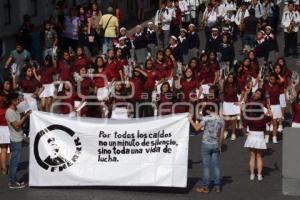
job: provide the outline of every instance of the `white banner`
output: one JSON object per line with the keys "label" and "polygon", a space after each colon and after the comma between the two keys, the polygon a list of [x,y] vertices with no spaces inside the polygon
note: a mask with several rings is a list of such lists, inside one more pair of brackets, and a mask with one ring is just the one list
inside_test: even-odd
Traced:
{"label": "white banner", "polygon": [[165,117],[125,120],[121,121],[86,118],[69,118],[65,116],[34,111],[30,118],[30,165],[29,186],[151,186],[174,187],[187,187],[189,125],[187,114],[174,115]]}

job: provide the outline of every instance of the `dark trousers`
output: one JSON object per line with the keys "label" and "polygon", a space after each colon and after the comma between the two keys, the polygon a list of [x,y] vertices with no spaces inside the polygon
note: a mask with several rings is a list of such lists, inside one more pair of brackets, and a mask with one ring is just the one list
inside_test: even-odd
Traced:
{"label": "dark trousers", "polygon": [[141,111],[142,116],[139,117],[150,117],[154,116],[154,106],[156,106],[152,104],[152,91],[150,90],[151,91],[146,91],[145,94],[147,98],[143,101],[144,105],[141,106],[142,111]]}
{"label": "dark trousers", "polygon": [[63,38],[63,48],[64,50],[68,50],[69,47],[71,47],[75,53],[77,46],[78,48],[78,40],[76,40],[68,38]]}
{"label": "dark trousers", "polygon": [[285,44],[284,51],[285,56],[288,56],[290,52],[291,49],[294,56],[297,52],[297,34],[296,32],[288,33],[285,32],[284,35]]}

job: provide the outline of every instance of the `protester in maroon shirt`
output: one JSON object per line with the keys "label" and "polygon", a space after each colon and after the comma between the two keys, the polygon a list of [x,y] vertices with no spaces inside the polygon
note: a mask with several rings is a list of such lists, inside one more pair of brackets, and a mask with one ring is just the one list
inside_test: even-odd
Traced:
{"label": "protester in maroon shirt", "polygon": [[54,81],[53,76],[55,76],[57,72],[56,65],[52,63],[52,58],[49,54],[48,56],[46,56],[43,62],[41,67],[37,72],[37,79],[40,83],[42,86],[42,90],[39,96],[41,100],[41,110],[44,111],[50,111],[52,104],[54,92]]}
{"label": "protester in maroon shirt", "polygon": [[217,56],[216,52],[213,51],[208,54],[209,59],[208,62],[209,67],[211,68],[214,73],[214,79],[213,83],[214,85],[218,82],[220,75],[220,66],[217,60]]}
{"label": "protester in maroon shirt", "polygon": [[38,110],[37,101],[36,102],[36,97],[39,96],[39,90],[42,86],[38,80],[37,74],[36,74],[34,69],[30,66],[26,66],[28,67],[24,68],[24,74],[21,75],[21,78],[17,84],[16,80],[16,76],[13,76],[13,88],[16,89],[18,88],[22,93],[24,97],[24,101],[20,103],[20,105],[26,102],[26,103],[30,108],[32,110]]}
{"label": "protester in maroon shirt", "polygon": [[188,66],[190,68],[191,68],[196,77],[196,81],[197,79],[197,75],[199,70],[199,66],[198,59],[196,58],[192,58],[189,63]]}
{"label": "protester in maroon shirt", "polygon": [[[281,66],[279,64],[275,64],[273,68],[275,74],[277,75],[278,79],[278,83],[280,86],[280,95],[279,100],[281,108],[282,114],[283,117],[285,115],[285,111],[287,106],[287,89],[289,85],[289,77],[286,75],[284,73]],[[283,119],[282,117],[279,121],[278,131],[281,132],[282,132],[283,128]]]}
{"label": "protester in maroon shirt", "polygon": [[292,74],[292,71],[287,67],[286,62],[284,58],[278,58],[278,61],[277,59],[276,66],[277,64],[281,66],[282,74],[287,77],[290,78],[291,78]]}
{"label": "protester in maroon shirt", "polygon": [[[237,62],[239,63],[236,63],[235,67],[236,77],[238,85],[239,91],[242,91],[245,87],[247,83],[247,77],[243,72],[243,64],[241,62]],[[252,83],[252,80],[251,81]]]}
{"label": "protester in maroon shirt", "polygon": [[144,91],[144,85],[145,79],[142,75],[143,71],[142,71],[140,66],[138,66],[134,68],[133,77],[129,79],[129,83],[131,83],[126,86],[131,88],[131,94],[129,95],[132,95],[131,102],[133,107],[134,105],[134,118],[137,118],[142,116],[142,110],[140,106],[140,105],[142,101],[142,95]]}
{"label": "protester in maroon shirt", "polygon": [[106,106],[108,102],[109,98],[109,91],[107,86],[108,86],[107,74],[106,72],[104,59],[100,56],[97,56],[95,60],[95,72],[93,80],[94,80],[95,86],[95,94],[97,94],[97,98],[101,105],[99,107],[97,112],[101,118],[105,118],[106,116]]}
{"label": "protester in maroon shirt", "polygon": [[115,59],[115,54],[113,49],[110,49],[107,53],[108,59],[106,65],[106,70],[108,82],[111,82],[117,79],[116,78],[118,72],[118,68],[117,63]]}
{"label": "protester in maroon shirt", "polygon": [[1,138],[0,143],[0,149],[1,151],[0,156],[0,160],[1,174],[3,175],[7,175],[8,170],[7,169],[8,164],[10,155],[8,152],[10,140],[10,135],[7,123],[5,116],[6,111],[9,105],[8,104],[8,95],[10,94],[11,86],[10,81],[6,80],[2,83],[1,87],[0,96],[0,126],[1,130],[0,134],[2,134],[0,138]]}
{"label": "protester in maroon shirt", "polygon": [[94,76],[95,88],[96,90],[100,88],[107,86],[107,72],[106,72],[104,59],[100,56],[97,56],[95,60],[95,78]]}
{"label": "protester in maroon shirt", "polygon": [[[192,69],[188,68],[187,68],[184,73],[184,77],[182,79],[179,75],[178,78],[178,80],[176,82],[176,89],[182,91],[182,98],[178,98],[179,97],[177,94],[177,98],[183,103],[193,103],[197,101],[196,95],[195,94],[196,90],[198,87],[198,82],[195,80],[194,75]],[[181,104],[183,105],[179,105],[175,107],[178,109],[176,109],[179,113],[184,112],[188,112],[192,105],[193,104],[185,105]]]}
{"label": "protester in maroon shirt", "polygon": [[240,106],[238,96],[239,93],[238,88],[237,82],[233,74],[234,73],[229,73],[227,78],[224,83],[221,87],[221,91],[223,94],[223,113],[225,122],[226,132],[224,135],[225,139],[228,134],[228,130],[231,130],[231,140],[235,140],[236,138],[236,133],[237,117],[240,113]]}
{"label": "protester in maroon shirt", "polygon": [[[76,92],[81,100],[81,101],[85,101],[89,102],[91,100],[90,95],[90,90],[91,88],[94,93],[94,84],[93,80],[90,79],[87,75],[87,70],[85,67],[81,67],[79,74],[80,75],[80,79],[81,80],[77,81],[77,89],[78,91]],[[80,112],[80,116],[85,117],[83,116],[88,116],[89,107],[87,106],[85,106]]]}
{"label": "protester in maroon shirt", "polygon": [[69,51],[65,50],[63,53],[63,58],[58,61],[57,70],[61,81],[71,81],[73,76],[72,77],[72,72],[71,59]]}
{"label": "protester in maroon shirt", "polygon": [[298,91],[297,94],[295,102],[293,102],[292,107],[293,118],[292,123],[292,127],[296,128],[300,128],[300,91]]}
{"label": "protester in maroon shirt", "polygon": [[162,50],[158,50],[156,54],[156,60],[154,64],[154,69],[159,77],[160,80],[165,80],[165,69],[167,64],[164,61],[164,52]]}
{"label": "protester in maroon shirt", "polygon": [[250,72],[251,70],[253,74],[258,74],[259,72],[259,66],[258,61],[254,52],[255,51],[251,51],[246,55],[248,55],[247,58],[249,59],[250,63]]}
{"label": "protester in maroon shirt", "polygon": [[183,100],[186,102],[191,102],[189,101],[195,100],[191,98],[191,92],[196,90],[198,88],[198,84],[194,77],[194,76],[193,72],[191,68],[187,68],[184,74],[183,80],[179,75],[177,82],[177,89],[181,89],[183,92],[184,96]]}
{"label": "protester in maroon shirt", "polygon": [[149,117],[154,115],[154,111],[152,103],[152,94],[155,88],[156,82],[159,79],[157,74],[155,70],[154,72],[153,66],[153,62],[152,59],[147,59],[145,65],[145,71],[143,70],[138,70],[144,77],[145,80],[144,85],[144,93],[142,94],[143,100],[144,105],[140,108],[142,109],[141,114],[144,117]]}
{"label": "protester in maroon shirt", "polygon": [[91,61],[85,56],[83,47],[77,47],[76,51],[76,55],[73,65],[73,73],[75,72],[79,73],[79,72],[82,66],[83,67],[88,67],[89,64],[91,64]]}
{"label": "protester in maroon shirt", "polygon": [[208,55],[206,53],[202,53],[200,57],[200,68],[197,74],[197,80],[199,81],[200,85],[212,85],[214,81],[215,77],[214,70],[209,66],[208,59]]}
{"label": "protester in maroon shirt", "polygon": [[[272,131],[273,137],[273,143],[278,143],[277,140],[277,131],[278,125],[277,120],[280,120],[282,117],[282,113],[279,99],[281,90],[281,86],[282,85],[278,84],[278,77],[276,74],[272,74],[269,78],[269,81],[263,85],[263,89],[265,90],[267,98],[267,102],[268,106],[271,110],[273,115],[272,124],[270,131]],[[268,143],[268,135],[266,135],[266,140]]]}
{"label": "protester in maroon shirt", "polygon": [[74,108],[75,101],[80,101],[80,99],[75,91],[76,90],[72,88],[72,84],[68,81],[63,83],[63,89],[58,94],[59,99],[60,97],[60,103],[59,110],[61,114],[69,114],[73,111],[75,111]]}
{"label": "protester in maroon shirt", "polygon": [[163,115],[167,115],[172,114],[173,96],[169,82],[163,82],[160,89],[161,93],[158,95],[156,101],[157,99],[158,116]]}
{"label": "protester in maroon shirt", "polygon": [[13,79],[14,89],[18,89],[23,92],[22,93],[34,95],[36,97],[38,90],[42,85],[40,83],[37,79],[39,77],[35,77],[34,74],[34,70],[31,66],[27,66],[24,70],[25,73],[21,76],[21,78],[18,83],[16,83],[14,77]]}
{"label": "protester in maroon shirt", "polygon": [[116,81],[114,85],[114,92],[110,94],[109,105],[109,117],[113,119],[128,119],[131,114],[133,109],[131,104],[128,101],[128,95],[130,95],[128,92],[128,87],[130,87],[126,81],[127,86],[125,88],[125,84],[119,81]]}
{"label": "protester in maroon shirt", "polygon": [[116,79],[119,80],[123,80],[123,81],[125,80],[124,73],[124,66],[130,65],[129,64],[127,59],[126,59],[124,54],[123,53],[122,49],[118,48],[116,51],[116,55],[117,69]]}
{"label": "protester in maroon shirt", "polygon": [[168,80],[172,78],[173,74],[173,70],[175,66],[176,62],[173,54],[172,53],[171,49],[167,48],[165,51],[165,55],[164,60],[165,58],[164,63],[165,61],[166,65],[164,69],[164,76],[166,80]]}
{"label": "protester in maroon shirt", "polygon": [[245,143],[244,147],[249,148],[250,152],[250,159],[249,163],[250,175],[250,180],[254,180],[255,176],[254,174],[255,168],[255,163],[257,163],[258,180],[260,181],[263,179],[262,175],[263,165],[262,154],[262,150],[267,149],[266,144],[264,137],[264,132],[266,129],[266,124],[270,122],[272,114],[270,108],[265,116],[265,110],[263,102],[264,102],[264,93],[263,89],[258,89],[253,95],[253,97],[246,103],[245,122],[246,126],[248,126],[249,134]]}

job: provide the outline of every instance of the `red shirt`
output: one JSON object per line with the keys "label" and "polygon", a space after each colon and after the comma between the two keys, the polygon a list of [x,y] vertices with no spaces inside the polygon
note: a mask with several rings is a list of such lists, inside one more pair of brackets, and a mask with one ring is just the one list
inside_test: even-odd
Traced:
{"label": "red shirt", "polygon": [[[62,98],[61,101],[62,104],[60,106],[60,113],[63,114],[69,114],[74,108],[74,103],[76,100],[80,100],[77,95],[76,93],[72,93],[74,94],[67,98]],[[60,93],[57,95],[62,96],[68,96],[64,93]]]}
{"label": "red shirt", "polygon": [[174,63],[171,58],[166,58],[166,68],[164,70],[164,77],[167,78],[171,76],[173,71],[174,65]]}
{"label": "red shirt", "polygon": [[293,103],[292,106],[292,110],[294,115],[293,116],[293,122],[300,123],[300,104],[298,103]]}
{"label": "red shirt", "polygon": [[246,85],[247,79],[247,77],[243,74],[237,76],[238,89],[239,91],[243,91]]}
{"label": "red shirt", "polygon": [[251,120],[247,120],[247,124],[249,128],[250,131],[265,131],[266,129],[266,124],[270,122],[272,118],[265,116],[261,119]]}
{"label": "red shirt", "polygon": [[281,92],[280,91],[280,86],[277,84],[273,84],[271,87],[270,84],[267,83],[263,85],[263,89],[264,89],[266,93],[267,91],[270,97],[270,104],[273,105],[278,105],[280,104],[279,97]]}
{"label": "red shirt", "polygon": [[118,67],[116,62],[114,61],[113,61],[109,63],[107,62],[106,68],[107,78],[110,83],[114,78],[116,78],[118,71]]}
{"label": "red shirt", "polygon": [[49,84],[53,83],[53,77],[56,73],[57,71],[55,67],[43,67],[38,71],[38,75],[42,76],[41,77],[41,81],[40,79],[41,84]]}
{"label": "red shirt", "polygon": [[211,69],[215,72],[220,70],[220,66],[218,62],[211,62],[208,64]]}
{"label": "red shirt", "polygon": [[76,58],[75,62],[74,60],[73,68],[73,72],[75,72],[79,73],[81,68],[84,67],[88,67],[89,63],[90,65],[90,60],[84,57],[80,58]]}
{"label": "red shirt", "polygon": [[154,69],[156,72],[159,79],[165,78],[164,70],[166,66],[166,65],[165,63],[161,63],[155,62],[154,65]]}
{"label": "red shirt", "polygon": [[[248,126],[250,131],[265,131],[266,129],[266,124],[270,122],[272,120],[271,117],[265,116],[262,112],[262,115],[264,115],[262,119],[260,119],[260,116],[256,117],[253,117],[255,116],[251,114],[253,113],[247,113],[247,119],[245,119],[245,122],[247,126]],[[265,108],[264,102],[262,102],[250,100],[248,103],[254,103],[258,104],[257,103],[261,104],[261,107],[263,113],[264,106]],[[250,106],[246,108],[248,109],[246,110],[257,109],[256,107],[253,107],[257,105],[251,105],[247,104]]]}
{"label": "red shirt", "polygon": [[238,102],[238,96],[237,98],[238,92],[238,87],[235,85],[231,84],[227,84],[227,86],[225,83],[224,88],[224,101],[229,102]]}
{"label": "red shirt", "polygon": [[7,126],[7,122],[5,116],[6,111],[8,107],[6,98],[4,96],[0,96],[0,126]]}
{"label": "red shirt", "polygon": [[191,80],[189,81],[185,80],[181,80],[180,82],[182,86],[182,88],[184,95],[184,101],[185,101],[189,102],[190,100],[190,96],[192,91],[195,91],[198,86],[198,84],[196,80]]}
{"label": "red shirt", "polygon": [[23,92],[24,93],[34,93],[38,87],[41,87],[41,84],[34,78],[33,78],[29,80],[25,78],[23,78],[19,81],[19,85]]}
{"label": "red shirt", "polygon": [[148,91],[152,91],[154,89],[155,85],[155,81],[158,80],[158,77],[155,71],[151,70],[153,71],[146,71],[147,75],[146,80],[144,86],[144,90]]}
{"label": "red shirt", "polygon": [[167,93],[165,94],[161,93],[160,98],[158,102],[158,114],[161,115],[168,115],[172,113],[172,99],[173,97],[172,93]]}
{"label": "red shirt", "polygon": [[98,88],[102,88],[106,86],[107,82],[106,78],[104,78],[108,76],[107,75],[106,70],[104,70],[101,72],[96,74],[96,76],[94,78],[95,87]]}
{"label": "red shirt", "polygon": [[209,84],[213,83],[213,82],[215,78],[215,74],[213,70],[208,66],[201,66],[201,67],[198,74],[199,80],[203,84]]}
{"label": "red shirt", "polygon": [[131,84],[131,87],[133,84],[134,88],[132,88],[131,94],[131,96],[133,92],[133,95],[132,100],[140,100],[142,99],[142,95],[144,86],[142,80],[138,78],[134,78],[130,80]]}
{"label": "red shirt", "polygon": [[255,75],[252,77],[256,78],[258,76],[259,68],[258,63],[254,61],[251,61],[250,68],[251,73],[252,71],[252,75]]}
{"label": "red shirt", "polygon": [[89,94],[89,89],[92,87],[94,87],[94,83],[90,78],[86,77],[80,82],[80,90],[82,90],[77,92],[84,96],[88,96]]}
{"label": "red shirt", "polygon": [[72,78],[72,70],[71,65],[67,62],[65,60],[61,59],[58,64],[58,70],[60,77],[61,81],[70,81]]}

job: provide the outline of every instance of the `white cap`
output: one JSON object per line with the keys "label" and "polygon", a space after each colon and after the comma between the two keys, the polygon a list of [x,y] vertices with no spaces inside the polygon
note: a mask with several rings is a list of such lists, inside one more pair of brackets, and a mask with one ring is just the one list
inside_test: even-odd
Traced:
{"label": "white cap", "polygon": [[124,31],[128,30],[124,27],[120,28],[120,31]]}
{"label": "white cap", "polygon": [[189,23],[189,27],[195,27],[195,25],[191,23],[190,25]]}
{"label": "white cap", "polygon": [[170,37],[170,38],[175,40],[176,42],[177,40],[177,38],[173,35],[171,36]]}
{"label": "white cap", "polygon": [[187,30],[185,28],[181,28],[180,31],[180,32],[184,32],[187,33]]}
{"label": "white cap", "polygon": [[266,29],[272,30],[272,27],[270,26],[266,26],[265,29],[268,30]]}
{"label": "white cap", "polygon": [[128,37],[124,36],[122,37],[121,37],[118,39],[119,41],[124,40]]}
{"label": "white cap", "polygon": [[150,21],[149,20],[148,25],[153,25],[153,23],[154,22]]}
{"label": "white cap", "polygon": [[219,29],[215,27],[210,30],[214,31],[219,31]]}

